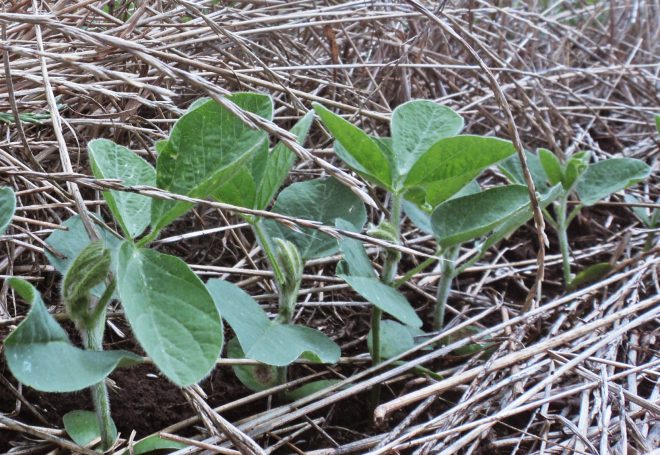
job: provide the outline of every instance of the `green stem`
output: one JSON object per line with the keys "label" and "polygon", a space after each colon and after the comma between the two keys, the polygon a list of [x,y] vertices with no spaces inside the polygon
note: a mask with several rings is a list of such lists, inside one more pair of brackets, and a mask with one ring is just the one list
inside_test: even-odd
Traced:
{"label": "green stem", "polygon": [[[381,330],[382,310],[373,305],[371,314],[372,356],[372,364],[377,365],[382,361],[381,356]],[[397,251],[387,251],[381,281],[385,284],[390,285],[394,285],[394,280],[398,269],[398,265],[400,258],[400,253]],[[400,231],[402,204],[403,200],[401,194],[392,194],[390,217],[389,223],[394,227],[395,241],[394,243],[398,243],[400,238]],[[375,409],[380,400],[381,388],[378,383],[371,391],[370,401],[371,409]]]}
{"label": "green stem", "polygon": [[558,207],[557,220],[557,231],[562,258],[563,270],[564,285],[568,286],[571,280],[570,252],[570,248],[568,240],[567,231],[569,222],[566,215],[567,207],[567,198],[565,197],[561,199]]}
{"label": "green stem", "polygon": [[459,252],[459,247],[453,247],[447,251],[442,260],[440,283],[438,285],[433,327],[435,331],[440,331],[444,326],[445,319],[446,305],[450,292],[452,282],[456,274],[455,262]]}
{"label": "green stem", "polygon": [[[110,448],[114,442],[114,435],[110,410],[109,397],[105,380],[104,380],[90,387],[91,394],[100,430],[102,447],[104,451]],[[105,306],[95,325],[89,329],[79,329],[84,346],[88,350],[99,351],[103,350],[102,342],[103,338],[105,318]]]}

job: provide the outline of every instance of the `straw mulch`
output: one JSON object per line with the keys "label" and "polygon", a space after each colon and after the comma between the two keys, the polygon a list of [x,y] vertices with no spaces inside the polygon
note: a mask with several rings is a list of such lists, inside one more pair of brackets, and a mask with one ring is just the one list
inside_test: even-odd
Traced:
{"label": "straw mulch", "polygon": [[[516,129],[525,148],[548,147],[560,156],[587,149],[597,157],[626,156],[642,159],[657,169],[659,154],[652,114],[659,114],[660,3],[656,0],[487,2],[483,1],[206,1],[4,0],[0,14],[2,66],[0,85],[0,181],[18,191],[19,207],[10,229],[0,240],[0,274],[33,280],[59,314],[55,274],[43,255],[44,238],[81,207],[106,213],[99,190],[122,187],[120,183],[92,179],[86,157],[86,143],[93,138],[107,137],[153,160],[153,142],[162,139],[191,102],[202,96],[220,97],[238,89],[270,93],[277,100],[275,125],[264,125],[275,140],[317,101],[353,119],[369,131],[386,134],[388,112],[411,98],[427,98],[452,107],[466,118],[466,132],[512,138]],[[607,278],[582,289],[564,294],[556,238],[551,231],[540,269],[537,260],[541,245],[532,222],[460,277],[450,299],[450,325],[430,343],[470,325],[481,328],[480,338],[495,345],[493,355],[456,356],[455,348],[478,340],[462,339],[442,349],[410,351],[400,362],[369,367],[365,340],[369,309],[334,278],[334,260],[310,264],[302,290],[299,321],[321,328],[341,344],[345,356],[337,366],[295,366],[300,383],[312,375],[345,380],[322,395],[284,405],[271,397],[275,391],[252,394],[240,387],[210,404],[208,384],[180,392],[181,417],[153,430],[192,445],[176,453],[410,453],[421,454],[486,453],[649,453],[660,445],[660,392],[658,247],[642,254],[647,233],[619,195],[582,213],[571,228],[575,271],[602,260],[618,264]],[[249,231],[225,205],[203,202],[156,243],[157,248],[180,256],[204,277],[221,276],[241,284],[266,305],[274,303],[270,275]],[[76,450],[62,431],[61,415],[45,415],[34,397],[2,365],[0,432],[8,450],[27,455],[58,447],[64,453]],[[331,172],[365,196],[381,203],[382,195],[346,171],[333,156],[328,137],[317,125],[291,178],[295,181]],[[405,292],[422,314],[428,314],[438,274],[432,267],[413,279]],[[406,221],[402,273],[418,263],[434,244]],[[3,284],[0,300],[0,333],[5,337],[28,310]],[[112,310],[108,337],[118,343],[131,338],[118,308]],[[538,275],[544,274],[543,297],[527,314],[520,310]],[[633,190],[640,199],[654,203],[659,196],[656,174]],[[371,413],[366,406],[369,387],[386,383],[381,406]],[[415,373],[414,366],[428,367],[443,375],[440,381]],[[124,428],[122,450],[143,435]],[[227,358],[216,369],[235,384]],[[132,402],[115,400],[112,410],[131,409]],[[165,379],[150,380],[154,389],[167,386]],[[502,177],[490,171],[485,181],[500,182]],[[79,408],[88,404],[86,394],[78,394]],[[142,190],[158,197],[177,197],[166,193]],[[383,212],[371,209],[372,222]]]}

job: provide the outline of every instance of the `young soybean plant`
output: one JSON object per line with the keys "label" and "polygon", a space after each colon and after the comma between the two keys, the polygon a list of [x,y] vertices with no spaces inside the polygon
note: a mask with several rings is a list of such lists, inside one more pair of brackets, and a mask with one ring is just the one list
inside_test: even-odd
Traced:
{"label": "young soybean plant", "polygon": [[[99,223],[93,226],[95,233],[89,233],[78,215],[63,223],[67,230],[54,232],[46,241],[56,254],[47,253],[49,261],[63,276],[62,297],[68,314],[80,333],[85,349],[74,347],[66,333],[46,310],[37,291],[25,281],[12,279],[10,285],[33,306],[27,317],[5,341],[5,352],[9,368],[18,380],[38,390],[49,392],[71,392],[91,387],[96,415],[79,410],[65,417],[65,424],[75,441],[82,441],[82,434],[91,430],[102,437],[101,449],[108,449],[117,436],[110,415],[105,379],[116,367],[133,364],[142,360],[139,356],[123,351],[102,351],[102,344],[107,304],[113,299],[119,300],[135,337],[152,361],[169,380],[181,387],[197,383],[213,368],[223,345],[222,323],[216,304],[204,284],[183,260],[145,247],[170,223],[193,206],[176,201],[156,200],[130,192],[106,191],[104,196],[115,221],[121,228],[124,237],[117,236]],[[89,143],[89,155],[94,175],[98,178],[119,178],[126,185],[147,185],[197,198],[209,197],[225,181],[232,178],[253,155],[268,145],[267,133],[249,128],[232,113],[214,101],[203,100],[196,103],[175,124],[168,139],[157,144],[158,156],[156,169],[128,149],[106,140],[94,140]],[[269,96],[251,93],[240,93],[228,97],[240,107],[268,119],[272,118],[272,101]]]}
{"label": "young soybean plant", "polygon": [[[610,266],[606,263],[597,264],[575,276],[571,272],[570,248],[567,230],[570,224],[584,207],[593,205],[600,200],[642,181],[650,175],[651,169],[645,162],[631,158],[615,158],[603,160],[590,164],[590,153],[585,151],[576,153],[562,163],[556,155],[549,150],[540,148],[537,154],[527,153],[528,162],[536,187],[542,190],[547,189],[549,185],[561,185],[561,194],[553,204],[554,215],[544,208],[544,213],[547,223],[557,232],[562,259],[564,284],[568,288],[575,287],[609,270]],[[523,183],[522,171],[519,162],[509,159],[501,164],[500,169],[512,183]],[[574,196],[578,200],[575,206],[569,212],[569,202]]]}
{"label": "young soybean plant", "polygon": [[[337,247],[333,238],[312,229],[299,229],[295,232],[275,222],[244,215],[244,219],[249,223],[272,268],[279,296],[277,317],[272,321],[249,295],[233,284],[220,280],[209,280],[207,286],[226,320],[238,337],[228,342],[228,353],[233,357],[254,359],[264,364],[259,366],[234,366],[237,377],[248,387],[258,391],[287,382],[287,366],[300,357],[319,363],[335,363],[340,355],[339,347],[320,331],[292,323],[305,260],[333,254]],[[360,230],[366,221],[366,212],[359,198],[333,178],[323,178],[292,184],[281,192],[273,207],[273,212],[332,225],[337,218],[348,220],[352,230]],[[251,162],[245,164],[239,173],[215,192],[215,197],[222,201],[249,208],[263,210],[269,205],[294,164],[295,155],[280,143],[269,153],[257,154]],[[313,117],[310,112],[291,130],[303,143]],[[311,387],[327,384],[321,381]]]}
{"label": "young soybean plant", "polygon": [[[453,196],[490,166],[512,155],[516,151],[510,142],[495,138],[459,134],[464,125],[463,119],[450,108],[426,100],[414,100],[397,107],[393,113],[390,128],[392,137],[373,137],[320,105],[314,105],[317,114],[335,140],[335,152],[351,168],[367,180],[387,191],[390,202],[389,218],[369,233],[399,244],[402,207],[405,198],[426,213]],[[362,266],[357,269],[347,260],[349,273],[340,275],[352,288],[373,305],[371,324],[371,354],[374,363],[380,363],[382,355],[382,343],[381,320],[383,311],[416,330],[423,325],[409,303],[394,287],[400,255],[396,250],[389,250],[386,255],[382,273],[379,280],[374,271],[367,268],[368,259],[360,252]],[[345,257],[356,254],[344,250]]]}
{"label": "young soybean plant", "polygon": [[[473,181],[453,197],[440,204],[429,214],[409,202],[405,204],[405,212],[417,227],[425,233],[433,235],[438,245],[438,253],[441,263],[441,274],[438,286],[433,326],[434,330],[440,330],[444,327],[446,303],[451,289],[452,282],[459,274],[482,258],[491,247],[529,221],[533,215],[527,187],[523,185],[506,185],[493,187],[482,191],[479,185]],[[477,239],[476,253],[461,264],[456,263],[461,246]],[[556,185],[543,194],[536,194],[541,207],[545,207],[560,195],[560,186]],[[429,263],[422,263],[419,268],[423,268]]]}

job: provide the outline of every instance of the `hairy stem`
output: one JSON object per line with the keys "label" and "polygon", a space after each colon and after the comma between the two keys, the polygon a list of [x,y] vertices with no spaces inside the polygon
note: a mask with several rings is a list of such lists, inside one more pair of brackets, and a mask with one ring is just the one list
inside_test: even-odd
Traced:
{"label": "hairy stem", "polygon": [[450,293],[452,281],[456,275],[456,267],[455,263],[458,255],[459,249],[458,247],[452,247],[443,256],[442,260],[440,281],[438,285],[433,327],[434,331],[440,331],[444,326],[445,321],[446,305]]}
{"label": "hairy stem", "polygon": [[252,226],[254,232],[259,245],[263,250],[272,269],[274,274],[276,285],[280,288],[285,279],[282,271],[276,259],[271,242],[264,230],[261,220],[257,220]]}
{"label": "hairy stem", "polygon": [[[104,451],[110,448],[114,442],[114,434],[112,426],[112,421],[110,413],[110,406],[107,386],[104,380],[90,387],[92,398],[100,430],[102,447]],[[99,351],[103,350],[102,342],[103,338],[105,319],[105,308],[101,313],[94,326],[88,329],[81,328],[80,331],[84,346],[87,350]]]}
{"label": "hairy stem", "polygon": [[[377,366],[381,361],[381,335],[380,331],[382,315],[382,311],[374,305],[371,312],[372,357],[372,364]],[[399,251],[387,251],[381,281],[385,284],[390,285],[394,285],[394,280],[397,272],[400,255]],[[400,238],[400,230],[402,203],[402,196],[397,194],[392,195],[389,223],[394,227],[395,238],[393,243],[398,243]],[[371,409],[375,408],[379,402],[381,390],[380,385],[376,385],[372,390],[370,399]]]}

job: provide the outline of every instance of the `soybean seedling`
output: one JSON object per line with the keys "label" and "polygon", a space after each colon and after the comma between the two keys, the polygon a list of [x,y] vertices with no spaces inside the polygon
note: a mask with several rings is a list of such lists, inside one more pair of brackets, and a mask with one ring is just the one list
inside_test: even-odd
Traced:
{"label": "soybean seedling", "polygon": [[[482,258],[492,246],[511,234],[532,218],[532,210],[527,187],[523,185],[505,185],[493,187],[482,191],[479,185],[473,181],[453,197],[440,204],[429,214],[410,203],[405,204],[406,213],[416,226],[425,233],[433,235],[438,245],[441,264],[434,316],[433,329],[437,331],[444,327],[446,305],[453,281],[459,274]],[[559,196],[561,189],[557,186],[537,196],[541,206],[545,207]],[[464,260],[460,265],[457,261],[460,249],[464,244],[477,240],[472,256]],[[423,263],[420,268],[428,264]]]}
{"label": "soybean seedling", "polygon": [[[571,272],[570,246],[568,236],[568,227],[584,207],[591,206],[614,193],[625,189],[647,178],[651,171],[650,167],[642,161],[631,158],[615,158],[603,160],[590,164],[590,153],[585,151],[576,153],[563,162],[552,152],[546,149],[539,149],[538,154],[527,153],[527,157],[531,173],[537,187],[542,190],[547,189],[549,185],[561,185],[561,194],[553,204],[553,214],[546,208],[544,212],[545,219],[557,234],[562,258],[564,284],[567,288],[576,286],[585,280],[610,269],[606,264],[594,264],[595,269],[583,271],[582,275],[574,276]],[[508,159],[499,167],[511,182],[520,184],[524,182],[519,161]],[[569,202],[573,197],[578,200],[569,212]]]}
{"label": "soybean seedling", "polygon": [[[362,177],[386,191],[389,199],[389,217],[373,230],[372,234],[400,244],[400,224],[404,199],[427,211],[450,198],[488,167],[513,154],[515,150],[510,142],[490,137],[458,135],[464,126],[463,119],[450,108],[426,100],[414,100],[397,107],[393,112],[390,127],[392,137],[373,138],[356,126],[318,104],[314,106],[321,121],[335,139],[334,148],[337,156]],[[381,322],[383,311],[403,322],[420,328],[421,322],[408,302],[394,287],[400,256],[399,251],[387,250],[380,279],[373,276],[340,275],[352,288],[373,305],[371,321],[371,355],[375,365],[381,362]],[[416,316],[402,319],[402,312]],[[377,390],[371,400],[377,400]]]}
{"label": "soybean seedling", "polygon": [[[336,241],[330,236],[311,229],[299,229],[295,232],[276,223],[250,215],[241,215],[249,224],[272,270],[278,294],[278,315],[273,321],[248,294],[230,283],[217,280],[209,280],[208,287],[225,319],[238,337],[228,342],[228,353],[233,357],[245,357],[262,362],[261,366],[234,366],[234,373],[249,389],[258,390],[284,383],[287,377],[287,366],[301,356],[317,362],[335,363],[340,354],[338,346],[318,330],[292,324],[305,260],[332,254],[336,249]],[[250,159],[243,162],[233,176],[227,179],[213,191],[213,197],[221,201],[250,209],[265,210],[279,191],[297,158],[282,142],[269,151],[267,144],[263,144]],[[349,189],[330,177],[292,184],[281,192],[273,206],[273,212],[333,225],[336,218],[346,219],[355,225],[352,230],[360,230],[367,219],[363,204]],[[314,117],[310,113],[301,118],[291,130],[300,144],[304,142]]]}
{"label": "soybean seedling", "polygon": [[[116,367],[140,362],[142,358],[126,351],[102,351],[102,344],[107,304],[114,299],[120,301],[126,318],[138,342],[162,374],[179,387],[195,384],[208,374],[215,364],[223,345],[222,321],[215,302],[204,284],[184,261],[146,247],[163,228],[190,209],[192,204],[168,200],[155,200],[139,194],[112,190],[103,193],[111,213],[124,236],[116,235],[99,222],[89,232],[77,215],[64,222],[65,231],[56,231],[46,241],[57,254],[47,254],[49,261],[63,276],[62,295],[66,311],[80,333],[85,349],[74,346],[66,333],[46,310],[37,291],[25,281],[12,279],[9,284],[33,306],[27,317],[5,340],[5,352],[9,368],[18,380],[38,390],[49,392],[70,392],[91,387],[96,414],[79,411],[64,418],[72,437],[80,441],[81,430],[95,429],[102,439],[101,448],[105,450],[112,445],[115,435],[107,398],[105,379]],[[201,100],[176,122],[167,140],[157,143],[158,158],[156,168],[126,148],[102,139],[89,142],[89,158],[95,177],[105,179],[120,179],[128,186],[144,185],[198,198],[212,196],[219,186],[238,172],[243,164],[269,143],[266,132],[251,129],[230,111],[214,101]],[[240,107],[268,119],[272,119],[272,101],[269,96],[252,93],[240,93],[227,97]]]}

